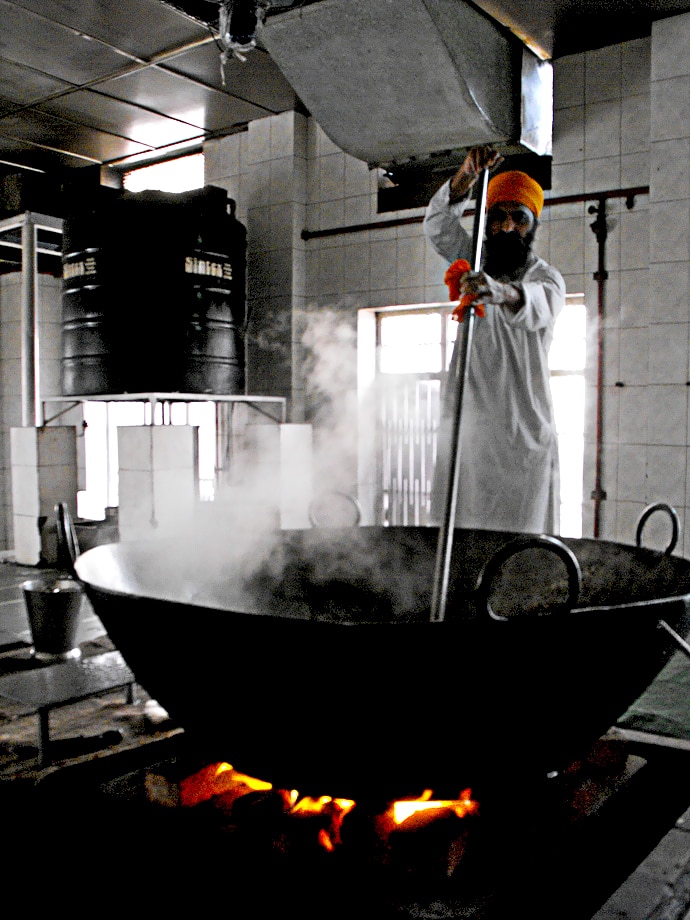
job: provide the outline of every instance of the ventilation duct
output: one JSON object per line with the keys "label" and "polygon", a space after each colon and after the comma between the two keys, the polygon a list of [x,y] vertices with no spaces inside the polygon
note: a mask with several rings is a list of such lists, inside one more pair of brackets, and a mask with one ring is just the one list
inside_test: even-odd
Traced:
{"label": "ventilation duct", "polygon": [[387,167],[478,144],[493,143],[506,152],[551,153],[553,91],[551,62],[540,60],[513,33],[462,0],[320,0],[305,6],[267,13],[258,29],[262,43],[319,125],[340,149],[373,166]]}

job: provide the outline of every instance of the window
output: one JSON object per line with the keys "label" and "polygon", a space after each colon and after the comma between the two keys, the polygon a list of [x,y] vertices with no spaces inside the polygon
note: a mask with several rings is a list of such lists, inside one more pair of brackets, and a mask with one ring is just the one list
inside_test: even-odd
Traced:
{"label": "window", "polygon": [[563,536],[582,537],[582,495],[584,444],[586,325],[586,309],[582,295],[569,295],[566,300],[566,306],[557,320],[554,332],[554,339],[549,354],[549,364],[555,416],[558,435],[561,478],[561,532]]}
{"label": "window", "polygon": [[412,313],[389,313],[381,316],[379,326],[379,372],[384,374],[423,373],[439,374],[447,364],[444,360],[444,337],[448,336],[451,352],[454,338],[447,335],[456,324],[447,324],[446,310]]}
{"label": "window", "polygon": [[376,501],[378,522],[386,526],[423,526],[428,524],[431,507],[431,487],[436,457],[441,404],[440,399],[442,374],[447,369],[459,324],[450,319],[453,305],[447,303],[376,311],[378,420],[378,442],[379,494]]}
{"label": "window", "polygon": [[125,190],[135,192],[146,190],[154,190],[170,192],[182,192],[204,187],[204,153],[197,153],[137,168],[123,174],[123,183]]}
{"label": "window", "polygon": [[[378,501],[378,523],[385,525],[424,525],[428,523],[433,470],[436,459],[442,372],[448,370],[458,326],[451,318],[452,304],[434,304],[376,310],[378,355],[377,376],[379,400],[378,425],[380,484],[381,494]],[[565,308],[557,319],[549,361],[561,467],[561,536],[582,536],[582,484],[583,480],[586,310],[582,295],[568,295]]]}

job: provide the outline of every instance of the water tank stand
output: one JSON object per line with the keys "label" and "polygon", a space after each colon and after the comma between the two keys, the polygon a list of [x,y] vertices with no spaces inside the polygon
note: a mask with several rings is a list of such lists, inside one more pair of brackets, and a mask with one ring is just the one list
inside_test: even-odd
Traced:
{"label": "water tank stand", "polygon": [[21,288],[21,379],[22,427],[40,426],[43,420],[41,412],[39,367],[37,352],[38,306],[38,255],[54,255],[61,258],[62,251],[49,246],[39,239],[39,230],[62,233],[63,223],[61,219],[33,212],[25,212],[17,216],[0,221],[0,241],[2,246],[21,250],[22,279]]}

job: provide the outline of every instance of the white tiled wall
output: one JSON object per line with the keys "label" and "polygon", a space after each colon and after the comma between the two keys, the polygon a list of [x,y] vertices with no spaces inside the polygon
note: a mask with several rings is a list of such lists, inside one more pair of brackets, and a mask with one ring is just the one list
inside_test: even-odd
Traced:
{"label": "white tiled wall", "polygon": [[[649,182],[649,98],[650,40],[643,39],[556,61],[555,70],[554,156],[552,197],[647,186]],[[627,461],[646,424],[647,351],[648,347],[646,285],[649,243],[649,196],[637,195],[630,210],[622,197],[606,201],[605,270],[609,273],[601,292],[603,318],[603,417],[602,487],[607,496],[600,509],[600,536],[629,540],[634,539],[634,521],[622,514],[618,493],[638,495],[639,511],[645,506],[644,495],[628,487],[626,467],[619,471],[619,447],[625,444]],[[597,200],[549,209],[550,247],[544,255],[563,271],[569,292],[584,291],[588,308],[588,384],[584,494],[584,534],[594,533],[594,503],[589,500],[596,483],[596,383],[599,288],[595,275],[599,266],[599,241],[592,227],[596,214],[589,209],[598,205]]]}
{"label": "white tiled wall", "polygon": [[[652,33],[650,197],[651,218],[650,251],[650,324],[650,416],[648,461],[648,487],[654,482],[657,498],[677,504],[684,524],[688,519],[690,500],[688,453],[688,415],[690,287],[688,283],[688,264],[690,257],[690,62],[687,51],[690,34],[690,14],[656,22]],[[684,543],[685,554],[690,550],[690,538],[686,533]]]}
{"label": "white tiled wall", "polygon": [[[650,193],[636,195],[632,209],[621,198],[608,201],[604,335],[604,420],[602,536],[632,542],[637,517],[648,502],[666,499],[676,506],[684,526],[690,504],[688,449],[690,356],[690,57],[690,13],[655,22],[651,37],[555,61],[554,145],[551,198],[649,185]],[[247,226],[249,280],[248,391],[291,396],[289,420],[300,423],[315,406],[304,377],[308,359],[301,336],[315,316],[335,315],[355,334],[358,308],[445,300],[444,265],[424,240],[419,222],[304,240],[301,233],[423,215],[421,209],[380,215],[376,212],[377,171],[337,149],[314,120],[298,113],[285,113],[250,123],[249,130],[206,144],[206,183],[223,186],[237,202],[237,217]],[[591,533],[593,518],[594,457],[597,306],[597,243],[588,201],[546,206],[537,241],[538,252],[561,269],[570,293],[584,292],[590,319],[588,418],[585,475],[585,534]],[[2,366],[2,432],[19,423],[17,328],[18,279],[0,277],[0,358]],[[357,418],[346,418],[357,405],[355,356],[349,373],[341,366],[331,410],[351,424],[355,442]],[[9,507],[8,444],[1,443],[5,508]],[[649,542],[665,540],[664,525],[649,521]],[[46,393],[57,365],[44,371]],[[56,328],[43,334],[45,343],[57,341]],[[12,535],[0,532],[6,546]]]}
{"label": "white tiled wall", "polygon": [[[555,62],[554,196],[649,185],[649,194],[636,196],[631,210],[623,199],[608,202],[609,232],[607,237],[604,336],[604,414],[603,486],[608,498],[602,503],[601,536],[633,543],[639,513],[651,502],[666,501],[678,510],[683,526],[688,515],[687,460],[688,424],[688,273],[690,210],[690,92],[690,69],[684,51],[690,38],[690,17],[683,15],[655,23],[651,37]],[[570,290],[584,289],[592,332],[589,353],[588,439],[584,491],[586,500],[594,482],[597,283],[592,274],[597,270],[596,237],[587,225],[594,219],[585,206],[574,205],[575,218],[561,208],[551,211],[549,258],[563,270]],[[666,515],[652,517],[644,533],[645,545],[666,546],[671,531]],[[585,533],[592,533],[594,505],[586,502]],[[687,553],[690,543],[685,536],[680,550]]]}
{"label": "white tiled wall", "polygon": [[[600,536],[633,543],[638,516],[650,501],[672,500],[684,524],[690,504],[690,477],[687,473],[690,273],[690,60],[686,52],[690,36],[690,16],[686,14],[655,22],[652,36],[554,62],[554,142],[551,198],[650,186],[650,194],[637,194],[630,209],[623,197],[607,201],[606,282],[604,289],[604,431],[602,485],[608,496],[601,506]],[[283,115],[252,123],[249,132],[209,144],[207,181],[224,185],[238,200],[239,212],[248,222],[250,264],[269,273],[250,294],[249,302],[265,320],[274,319],[285,342],[290,339],[296,420],[302,404],[299,339],[302,313],[334,311],[355,329],[357,308],[445,300],[444,264],[424,241],[420,224],[372,229],[307,240],[299,239],[301,229],[314,231],[423,215],[421,210],[376,215],[377,172],[339,150],[311,118]],[[585,466],[585,535],[591,534],[594,520],[595,396],[597,343],[598,247],[589,200],[545,207],[537,241],[537,251],[563,271],[569,293],[584,292],[589,313],[587,456]],[[665,543],[666,521],[652,517],[644,534],[650,545]],[[289,235],[284,222],[292,225],[293,257],[281,250]],[[279,175],[293,190],[281,193],[272,180]],[[298,181],[289,174],[291,141],[293,166],[299,159]],[[272,205],[289,206],[281,221]],[[292,283],[303,271],[304,285]],[[270,254],[280,247],[281,260]]]}

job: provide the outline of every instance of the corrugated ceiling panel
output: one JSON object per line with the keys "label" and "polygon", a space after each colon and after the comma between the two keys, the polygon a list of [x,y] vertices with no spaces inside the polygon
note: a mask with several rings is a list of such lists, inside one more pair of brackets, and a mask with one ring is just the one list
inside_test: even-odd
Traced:
{"label": "corrugated ceiling panel", "polygon": [[153,148],[158,148],[199,136],[200,131],[197,127],[152,111],[145,111],[128,103],[115,100],[98,92],[81,90],[53,102],[36,107],[42,111],[57,117],[64,117],[103,132],[122,137]]}
{"label": "corrugated ceiling panel", "polygon": [[36,170],[40,171],[79,168],[92,165],[91,161],[63,152],[50,152],[25,142],[8,137],[3,134],[3,126],[0,122],[0,167],[3,173],[14,173],[18,172],[16,165],[20,163],[28,170]]}
{"label": "corrugated ceiling panel", "polygon": [[[294,90],[277,65],[265,51],[258,48],[248,53],[244,62],[231,57],[226,68],[226,85],[228,93],[248,100],[258,106],[266,108],[264,113],[287,111],[293,107],[296,99]],[[220,52],[216,44],[210,44],[191,52],[181,55],[166,63],[166,68],[216,87],[222,90],[220,63]]]}
{"label": "corrugated ceiling panel", "polygon": [[157,111],[164,112],[173,117],[194,125],[199,129],[214,132],[229,126],[267,115],[265,110],[241,99],[230,96],[223,92],[205,88],[178,75],[158,68],[149,68],[99,85],[99,91]]}
{"label": "corrugated ceiling panel", "polygon": [[17,141],[28,141],[38,146],[66,152],[93,162],[103,162],[144,152],[148,149],[145,145],[96,130],[44,114],[32,109],[24,111],[21,115],[16,117],[8,116],[0,121],[0,133],[13,138]]}
{"label": "corrugated ceiling panel", "polygon": [[7,7],[14,6],[55,21],[129,53],[147,59],[164,48],[180,45],[208,34],[208,28],[158,0],[74,0],[13,0],[12,4],[0,0],[0,17],[5,31],[5,12]]}
{"label": "corrugated ceiling panel", "polygon": [[11,62],[24,65],[73,84],[81,84],[116,71],[125,64],[126,60],[114,50],[49,22],[45,19],[26,12],[6,3],[0,3],[2,46],[2,57]]}
{"label": "corrugated ceiling panel", "polygon": [[0,97],[3,101],[0,105],[0,113],[17,105],[23,105],[30,104],[55,93],[64,92],[70,88],[70,84],[39,72],[20,64],[16,64],[0,58]]}

